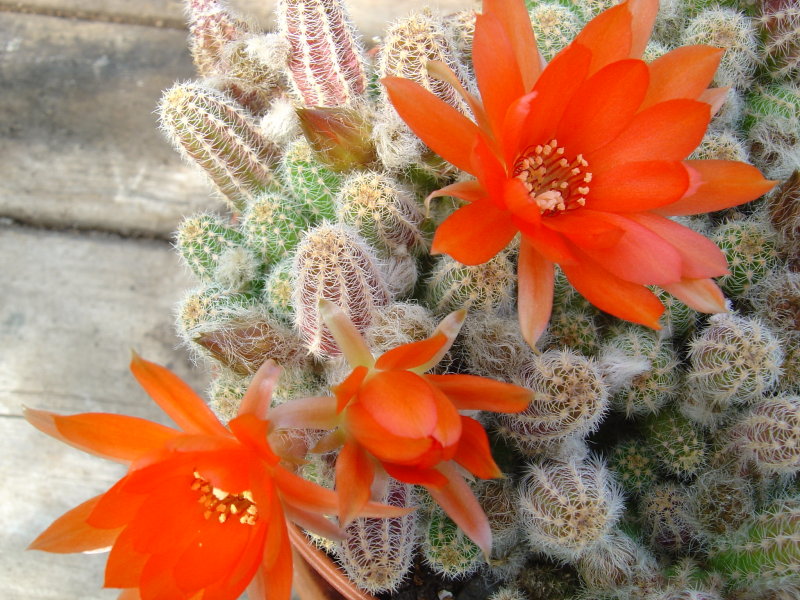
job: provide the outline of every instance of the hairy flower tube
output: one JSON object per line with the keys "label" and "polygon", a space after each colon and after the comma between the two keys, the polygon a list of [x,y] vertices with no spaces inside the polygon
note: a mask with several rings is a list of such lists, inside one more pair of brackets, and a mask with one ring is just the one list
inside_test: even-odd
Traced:
{"label": "hairy flower tube", "polygon": [[473,418],[459,414],[459,410],[488,410],[500,412],[519,412],[528,407],[533,392],[521,387],[466,374],[425,374],[440,361],[453,344],[465,317],[464,310],[452,313],[443,320],[428,339],[394,347],[376,359],[355,327],[341,309],[324,299],[320,304],[320,314],[353,370],[347,378],[334,389],[335,396],[298,399],[274,408],[271,415],[275,427],[305,428],[332,430],[316,447],[319,452],[341,447],[335,466],[340,519],[345,523],[354,518],[371,496],[371,487],[388,475],[406,483],[423,485],[448,514],[487,555],[491,547],[491,533],[487,519],[470,488],[459,471],[457,465],[481,479],[495,478],[503,475],[491,456],[487,435],[481,424]]}
{"label": "hairy flower tube", "polygon": [[[318,553],[307,547],[308,541],[290,522],[332,537],[341,534],[323,515],[337,514],[339,502],[334,493],[298,477],[284,467],[266,439],[271,423],[264,418],[280,369],[270,360],[255,375],[238,416],[225,427],[184,382],[162,367],[134,356],[130,369],[156,403],[180,428],[176,429],[133,417],[101,413],[60,416],[49,412],[27,409],[24,417],[43,432],[87,452],[129,465],[127,474],[103,494],[96,496],[60,517],[29,546],[33,549],[59,553],[96,551],[110,548],[105,575],[105,587],[122,588],[121,600],[235,600],[246,589],[251,600],[289,600],[292,588],[293,552],[343,587],[353,587]],[[398,509],[369,502],[361,513],[366,516],[398,516]],[[367,598],[353,588],[348,598]]]}
{"label": "hairy flower tube", "polygon": [[431,196],[453,196],[468,202],[439,225],[432,244],[433,253],[446,253],[468,266],[487,262],[521,233],[518,267],[518,313],[523,336],[532,346],[547,326],[552,307],[554,264],[559,265],[572,285],[590,302],[615,316],[656,328],[664,307],[646,285],[659,286],[699,312],[724,312],[724,296],[711,278],[728,272],[723,253],[707,239],[666,217],[714,211],[753,200],[773,187],[754,167],[730,160],[685,160],[702,139],[713,113],[722,105],[726,89],[708,89],[723,51],[700,45],[677,48],[649,64],[640,60],[658,10],[658,0],[628,0],[605,11],[589,22],[573,41],[543,67],[523,0],[484,0],[483,13],[477,16],[472,54],[481,101],[465,91],[453,73],[441,63],[429,63],[429,71],[456,87],[470,105],[475,122],[408,79],[390,77],[382,80],[399,115],[435,153],[477,179],[451,184]]}

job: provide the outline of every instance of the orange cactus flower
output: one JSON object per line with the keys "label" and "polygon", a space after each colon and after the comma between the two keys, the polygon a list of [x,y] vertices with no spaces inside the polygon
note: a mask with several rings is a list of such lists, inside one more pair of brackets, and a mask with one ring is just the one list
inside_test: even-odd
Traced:
{"label": "orange cactus flower", "polygon": [[[288,600],[292,590],[293,544],[307,560],[320,562],[319,554],[301,546],[307,541],[286,519],[331,537],[339,532],[322,514],[337,514],[338,500],[334,493],[302,479],[281,466],[279,457],[266,441],[270,423],[264,417],[280,370],[270,360],[258,371],[246,395],[239,413],[225,428],[198,396],[182,381],[166,369],[134,356],[131,371],[155,401],[181,429],[175,429],[134,417],[97,413],[62,416],[29,408],[24,414],[28,421],[43,432],[87,452],[129,465],[128,473],[105,493],[96,496],[60,517],[31,544],[30,548],[58,553],[83,552],[110,548],[104,586],[125,589],[119,598],[127,600],[235,600],[246,588],[251,599]],[[371,516],[397,516],[397,509],[370,503],[363,512]],[[336,579],[336,571],[323,564],[323,574]],[[369,597],[355,592],[345,597],[365,599]]]}
{"label": "orange cactus flower", "polygon": [[330,450],[342,444],[335,466],[340,517],[345,524],[354,517],[369,499],[374,481],[387,474],[403,482],[424,486],[447,513],[488,555],[491,545],[491,534],[487,519],[470,488],[455,466],[460,466],[479,478],[494,478],[503,475],[491,456],[487,435],[481,424],[473,418],[459,414],[459,410],[488,410],[500,412],[520,412],[528,406],[533,392],[521,387],[471,375],[459,374],[432,375],[425,373],[438,363],[450,348],[464,320],[465,311],[454,312],[444,319],[430,338],[389,350],[376,359],[349,318],[334,303],[324,300],[320,302],[320,314],[353,369],[350,375],[334,389],[335,397],[298,399],[273,409],[271,416],[276,427],[299,427],[334,430],[317,445],[319,450]]}
{"label": "orange cactus flower", "polygon": [[543,67],[523,0],[483,0],[483,14],[477,15],[472,56],[482,102],[464,90],[453,73],[441,63],[429,63],[429,70],[458,89],[472,107],[474,122],[410,80],[390,77],[382,80],[399,115],[432,150],[460,169],[477,179],[451,184],[431,196],[453,196],[468,202],[438,226],[431,249],[471,266],[488,261],[521,233],[518,269],[518,311],[523,336],[532,346],[546,327],[551,312],[554,264],[559,265],[572,285],[595,306],[621,318],[656,328],[664,307],[646,285],[659,286],[698,311],[724,312],[724,296],[710,278],[727,273],[727,264],[721,251],[706,238],[667,218],[719,210],[755,199],[774,186],[752,166],[728,160],[685,160],[701,140],[713,114],[723,102],[726,89],[708,89],[723,51],[703,45],[679,48],[648,64],[641,60],[658,8],[658,0],[628,0],[603,12],[585,26],[574,41]]}

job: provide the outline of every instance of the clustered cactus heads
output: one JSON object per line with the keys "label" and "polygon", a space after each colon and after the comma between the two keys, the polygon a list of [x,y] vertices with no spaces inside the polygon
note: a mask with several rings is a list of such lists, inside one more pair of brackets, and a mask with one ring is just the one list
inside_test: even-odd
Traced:
{"label": "clustered cactus heads", "polygon": [[[800,272],[800,104],[797,85],[797,9],[786,0],[694,2],[663,0],[644,59],[651,62],[681,44],[708,44],[726,49],[715,85],[732,87],[726,100],[716,97],[712,125],[692,159],[752,162],[774,178],[790,177],[758,207],[675,220],[716,240],[726,255],[731,273],[718,280],[737,312],[706,318],[663,290],[653,289],[666,308],[659,333],[614,321],[586,301],[556,267],[553,311],[546,334],[534,349],[522,337],[516,315],[518,242],[479,266],[462,265],[446,255],[429,256],[431,233],[461,202],[449,197],[425,198],[436,189],[465,177],[426,147],[397,114],[379,80],[386,76],[411,78],[469,120],[476,116],[456,87],[475,92],[472,50],[477,6],[444,16],[428,8],[398,19],[368,53],[341,0],[278,0],[277,31],[269,34],[232,12],[223,0],[186,0],[191,49],[201,80],[176,84],[158,105],[161,127],[180,153],[206,174],[230,213],[190,215],[179,227],[174,245],[199,284],[179,305],[176,325],[185,344],[212,368],[211,405],[223,421],[235,416],[254,371],[268,357],[285,367],[273,395],[273,405],[329,395],[351,373],[341,349],[320,317],[320,301],[331,301],[349,317],[374,356],[430,337],[444,314],[468,308],[463,330],[434,372],[484,376],[529,388],[532,401],[520,414],[471,415],[486,426],[495,458],[507,476],[502,480],[472,485],[495,541],[487,555],[427,496],[391,478],[375,487],[376,498],[397,506],[419,506],[414,513],[391,519],[354,519],[341,539],[313,538],[361,589],[387,598],[408,586],[415,556],[446,583],[476,577],[491,583],[484,596],[499,600],[783,600],[797,598],[797,472],[800,468],[800,303],[796,273]],[[530,0],[525,3],[546,61],[571,41],[584,23],[614,4],[613,0]],[[300,473],[331,488],[335,453],[310,454]],[[286,432],[286,444],[325,450],[319,431]]]}

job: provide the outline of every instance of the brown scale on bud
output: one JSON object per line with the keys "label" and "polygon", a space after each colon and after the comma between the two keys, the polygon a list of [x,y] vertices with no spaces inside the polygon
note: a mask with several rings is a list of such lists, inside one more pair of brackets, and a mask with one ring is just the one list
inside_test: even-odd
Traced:
{"label": "brown scale on bud", "polygon": [[277,7],[277,17],[280,33],[289,42],[290,52],[288,65],[293,88],[305,106],[337,107],[354,105],[362,98],[367,86],[362,47],[357,39],[355,30],[341,0],[279,0]]}
{"label": "brown scale on bud", "polygon": [[381,276],[377,261],[368,245],[353,233],[338,225],[324,224],[307,232],[297,248],[294,265],[296,284],[294,303],[296,314],[296,324],[310,352],[316,355],[328,357],[338,355],[340,351],[331,333],[321,322],[319,314],[319,302],[323,299],[329,300],[344,310],[359,331],[364,332],[368,329],[378,309],[389,304],[390,298],[385,282]]}

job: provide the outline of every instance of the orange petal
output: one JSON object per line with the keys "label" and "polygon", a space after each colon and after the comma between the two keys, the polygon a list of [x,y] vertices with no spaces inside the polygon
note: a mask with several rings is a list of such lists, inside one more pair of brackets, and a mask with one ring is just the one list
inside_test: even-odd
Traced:
{"label": "orange petal", "polygon": [[478,98],[474,95],[466,90],[456,74],[446,63],[436,60],[428,60],[426,67],[429,75],[433,78],[449,84],[459,93],[468,105],[474,116],[477,124],[480,129],[488,132],[491,128],[483,106]]}
{"label": "orange petal", "polygon": [[579,248],[583,253],[591,258],[612,274],[624,280],[644,285],[667,283],[681,280],[681,258],[671,244],[649,229],[640,225],[625,215],[582,210],[584,214],[619,228],[625,233],[611,246],[603,248],[588,246]]}
{"label": "orange petal", "polygon": [[592,179],[587,204],[591,210],[626,213],[645,211],[674,202],[684,194],[689,186],[689,173],[680,161],[647,161],[645,162],[623,163],[601,173]]}
{"label": "orange petal", "polygon": [[703,236],[680,224],[660,216],[649,213],[630,215],[631,219],[649,229],[670,243],[681,258],[681,274],[683,279],[701,279],[723,275],[727,272],[727,264],[726,257],[715,244]]}
{"label": "orange petal", "polygon": [[374,465],[371,459],[357,442],[349,440],[342,447],[337,458],[335,467],[336,489],[339,499],[339,519],[342,527],[346,527],[358,514],[370,498],[370,490],[374,477]]}
{"label": "orange petal", "polygon": [[115,588],[131,588],[139,586],[141,573],[150,555],[137,552],[133,545],[133,535],[129,529],[125,529],[120,534],[112,548],[107,559],[104,577],[104,587]]}
{"label": "orange petal", "polygon": [[739,205],[757,198],[768,192],[777,183],[765,179],[755,167],[740,162],[716,160],[690,160],[683,162],[690,173],[693,185],[687,195],[673,203],[654,209],[656,213],[664,215],[690,215],[716,211],[726,208]]}
{"label": "orange petal", "polygon": [[289,401],[270,410],[270,421],[277,428],[300,428],[329,430],[335,427],[337,423],[336,398],[331,397],[311,397]]}
{"label": "orange petal", "polygon": [[[609,219],[603,218],[606,214],[584,209],[564,212],[548,218],[543,219],[543,225],[547,228],[553,230],[569,240],[575,245],[584,248],[605,249],[616,245],[624,234],[624,230],[611,223]],[[603,215],[600,219],[597,215]]]}
{"label": "orange petal", "polygon": [[697,45],[679,47],[658,58],[649,65],[650,75],[650,83],[645,100],[642,104],[641,109],[647,108],[657,103],[677,98],[699,99],[711,81],[717,69],[723,53],[722,49],[706,46]]}
{"label": "orange petal", "polygon": [[585,81],[568,102],[567,108],[556,130],[556,137],[560,146],[569,149],[578,149],[585,155],[613,140],[629,125],[646,94],[649,78],[647,65],[639,60],[626,59],[618,61],[605,66]]}
{"label": "orange petal", "polygon": [[441,349],[448,341],[446,335],[439,333],[429,338],[415,342],[404,344],[388,351],[381,355],[376,362],[375,367],[382,370],[400,370],[411,369],[429,361],[434,356],[438,354]]}
{"label": "orange petal", "polygon": [[517,230],[512,223],[510,212],[497,210],[488,202],[474,202],[474,203],[461,207],[448,217],[438,228],[434,237],[431,250],[432,254],[446,253],[462,264],[469,265],[477,265],[488,261],[508,245],[516,234]]}
{"label": "orange petal", "polygon": [[339,501],[338,496],[332,491],[302,478],[280,467],[275,467],[271,476],[283,501],[305,511],[326,514],[334,514],[338,511]]}
{"label": "orange petal", "polygon": [[462,415],[462,436],[454,460],[472,474],[482,479],[491,479],[501,477],[502,472],[492,457],[487,434],[482,425],[478,421]]}
{"label": "orange petal", "polygon": [[442,460],[449,460],[455,452],[462,433],[460,415],[450,399],[440,390],[435,386],[431,386],[426,380],[426,385],[431,389],[436,407],[437,417],[432,436],[442,447]]}
{"label": "orange petal", "polygon": [[273,360],[269,359],[263,363],[254,376],[242,400],[238,413],[240,415],[251,414],[260,419],[265,419],[270,405],[272,394],[282,370]]}
{"label": "orange petal", "polygon": [[331,332],[337,344],[348,362],[352,367],[363,366],[370,368],[374,365],[374,358],[364,339],[347,314],[339,306],[324,298],[319,301],[319,316]]}
{"label": "orange petal", "polygon": [[541,70],[541,58],[539,54],[533,30],[530,24],[530,18],[524,4],[520,2],[510,2],[506,0],[484,0],[483,7],[483,14],[495,16],[501,24],[507,38],[510,42],[522,80],[524,90],[529,91],[533,86]]}
{"label": "orange petal", "polygon": [[582,45],[573,43],[556,55],[540,75],[534,87],[536,95],[531,101],[527,120],[518,128],[522,132],[518,142],[518,151],[520,155],[528,147],[538,144],[543,144],[553,138],[557,126],[567,106],[565,99],[571,98],[587,76],[592,53]]}
{"label": "orange petal", "polygon": [[711,106],[711,115],[714,116],[721,108],[726,100],[729,89],[729,87],[725,87],[723,88],[712,88],[707,90],[700,95],[699,100],[708,104]]}
{"label": "orange petal", "polygon": [[389,463],[383,463],[384,468],[390,476],[399,481],[414,485],[419,485],[430,486],[436,488],[440,488],[446,485],[448,481],[438,470],[431,468],[421,468],[408,466],[396,465]]}
{"label": "orange petal", "polygon": [[118,600],[142,600],[138,589],[132,588],[134,589],[127,589],[122,591],[118,597]]}
{"label": "orange petal", "polygon": [[479,181],[475,180],[468,180],[454,183],[433,192],[426,198],[426,207],[433,198],[448,196],[455,197],[468,202],[480,201],[486,197],[486,192],[481,185]]}
{"label": "orange petal", "polygon": [[663,306],[656,296],[643,286],[620,279],[604,269],[600,264],[587,259],[576,265],[562,265],[561,267],[572,286],[590,302],[602,310],[618,317],[656,329],[660,329],[659,320],[664,310]]}
{"label": "orange petal", "polygon": [[[360,365],[354,369],[346,379],[338,385],[333,387],[332,390],[336,396],[336,414],[340,413],[347,405],[350,401],[356,395],[369,371],[366,366]],[[325,429],[331,428],[327,426]]]}
{"label": "orange petal", "polygon": [[384,371],[374,375],[363,384],[358,395],[358,405],[369,413],[380,424],[383,429],[396,436],[407,438],[420,438],[430,435],[436,425],[437,418],[436,409],[431,388],[421,376],[405,371]]}
{"label": "orange petal", "polygon": [[174,429],[139,418],[105,413],[87,413],[69,416],[62,416],[46,411],[24,408],[23,415],[33,426],[54,438],[94,455],[122,462],[131,462],[144,455],[162,448],[169,440],[182,433]]}
{"label": "orange petal", "polygon": [[630,58],[640,58],[642,55],[650,38],[659,8],[659,0],[628,0],[626,4],[632,16],[631,31],[631,39]]}
{"label": "orange petal", "polygon": [[694,150],[702,139],[710,119],[710,105],[694,100],[678,99],[659,103],[637,114],[626,129],[613,141],[586,156],[590,171],[597,174],[609,169],[620,163],[639,161],[664,160],[682,160]]}
{"label": "orange petal", "polygon": [[575,262],[575,258],[572,253],[570,247],[562,234],[552,230],[546,226],[549,219],[545,219],[537,225],[531,225],[515,218],[512,222],[521,230],[523,242],[528,244],[539,254],[545,259],[551,262],[559,264]]}
{"label": "orange petal", "polygon": [[471,172],[471,155],[479,130],[476,125],[454,108],[411,80],[395,77],[388,77],[381,80],[387,90],[390,100],[401,117],[421,140],[446,161],[467,172]]}
{"label": "orange petal", "polygon": [[460,309],[449,314],[439,323],[429,339],[437,338],[440,334],[445,336],[446,342],[426,361],[408,370],[421,375],[432,368],[439,363],[452,346],[459,333],[467,314],[466,310]]}
{"label": "orange petal", "polygon": [[527,138],[525,124],[531,117],[534,101],[540,92],[533,91],[514,100],[507,110],[503,124],[501,136],[503,155],[506,164],[511,169],[525,148],[521,143],[522,138]]}
{"label": "orange petal", "polygon": [[526,388],[478,376],[462,374],[447,374],[443,375],[424,375],[425,379],[448,397],[457,410],[486,410],[496,412],[512,413],[524,410],[529,404],[532,397],[532,392]]}
{"label": "orange petal", "polygon": [[522,77],[511,42],[506,36],[501,22],[496,16],[489,14],[478,14],[476,18],[472,54],[475,73],[482,100],[495,138],[499,138],[507,111],[513,102],[527,92],[522,81]]}
{"label": "orange petal", "polygon": [[135,377],[148,394],[181,429],[189,433],[202,433],[229,437],[230,433],[219,421],[211,410],[194,392],[188,385],[170,371],[159,365],[145,360],[134,353],[131,361],[130,368]]}
{"label": "orange petal", "polygon": [[521,332],[524,339],[533,347],[546,328],[552,311],[553,296],[554,264],[538,253],[528,240],[528,236],[523,236],[518,261],[518,310]]}
{"label": "orange petal", "polygon": [[291,505],[285,505],[284,510],[288,521],[296,524],[306,530],[331,540],[341,541],[346,537],[345,533],[332,521],[328,518],[322,515],[301,510]]}
{"label": "orange petal", "polygon": [[679,282],[661,286],[665,290],[695,310],[706,313],[718,313],[727,311],[724,296],[718,286],[710,279],[686,279]]}
{"label": "orange petal", "polygon": [[592,57],[589,74],[594,73],[611,63],[628,58],[631,54],[632,35],[631,31],[632,17],[630,12],[625,4],[619,4],[601,13],[589,22],[571,43],[583,45],[591,51]]}
{"label": "orange petal", "polygon": [[83,503],[64,514],[55,521],[28,546],[28,550],[38,550],[55,553],[91,552],[112,546],[119,535],[121,529],[100,529],[89,526],[86,522],[88,516],[97,504],[102,495],[99,495]]}
{"label": "orange petal", "polygon": [[492,541],[492,535],[488,520],[484,512],[471,489],[452,463],[443,463],[437,468],[449,480],[446,485],[440,488],[426,486],[426,488],[436,502],[442,507],[445,512],[484,553],[487,557],[491,551]]}
{"label": "orange petal", "polygon": [[354,437],[374,456],[383,462],[389,462],[399,464],[415,464],[431,447],[433,443],[429,437],[415,438],[408,438],[395,435],[385,429],[359,402],[348,407],[345,413],[345,425],[348,432]]}
{"label": "orange petal", "polygon": [[280,536],[279,543],[281,550],[273,564],[269,567],[263,566],[264,582],[264,595],[262,596],[248,594],[248,597],[256,599],[261,598],[272,600],[290,600],[292,591],[293,559],[289,537],[284,521],[276,531],[270,531],[270,535]]}

